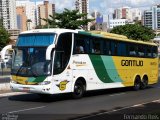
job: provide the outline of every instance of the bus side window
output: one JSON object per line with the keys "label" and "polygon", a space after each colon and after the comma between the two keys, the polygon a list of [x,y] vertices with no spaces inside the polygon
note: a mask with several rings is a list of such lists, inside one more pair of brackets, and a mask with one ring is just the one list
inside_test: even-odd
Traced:
{"label": "bus side window", "polygon": [[145,52],[144,47],[143,45],[139,45],[138,48],[138,56],[140,57],[144,57],[145,56]]}
{"label": "bus side window", "polygon": [[112,54],[111,53],[110,46],[110,41],[108,41],[104,40],[103,43],[103,54],[108,55]]}
{"label": "bus side window", "polygon": [[135,44],[129,44],[129,56],[136,56],[137,55],[136,51],[137,52]]}
{"label": "bus side window", "polygon": [[121,56],[126,56],[127,54],[126,43],[122,42],[121,41],[118,45],[118,54],[116,55]]}
{"label": "bus side window", "polygon": [[152,57],[151,48],[151,46],[146,46],[146,57]]}
{"label": "bus side window", "polygon": [[152,57],[155,58],[158,56],[158,48],[155,46],[156,47],[152,47]]}
{"label": "bus side window", "polygon": [[101,40],[98,39],[100,38],[93,38],[91,42],[92,42],[91,52],[95,54],[101,54]]}
{"label": "bus side window", "polygon": [[86,42],[87,36],[78,34],[75,34],[74,39],[75,40],[74,43],[74,52],[72,53],[77,54],[84,54],[88,53],[86,49],[87,49],[86,46],[87,43],[88,45],[88,42]]}
{"label": "bus side window", "polygon": [[111,55],[115,55],[113,56],[117,55],[117,50],[118,52],[117,46],[118,48],[118,42],[116,41],[111,41]]}

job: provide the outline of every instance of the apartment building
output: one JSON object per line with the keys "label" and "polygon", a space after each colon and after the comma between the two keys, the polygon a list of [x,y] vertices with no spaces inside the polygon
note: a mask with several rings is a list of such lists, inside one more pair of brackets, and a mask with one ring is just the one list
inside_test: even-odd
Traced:
{"label": "apartment building", "polygon": [[46,25],[47,23],[43,20],[42,19],[42,18],[46,19],[50,18],[49,15],[51,15],[55,14],[55,4],[48,3],[50,2],[48,1],[44,1],[44,3],[39,5],[38,6],[38,11],[39,15],[38,13],[39,20],[39,24],[42,25]]}
{"label": "apartment building", "polygon": [[18,6],[20,7],[16,7],[17,20],[17,24],[18,30],[19,28],[21,32],[28,30],[27,29],[27,21],[26,10],[24,6]]}
{"label": "apartment building", "polygon": [[[76,0],[75,5],[76,10],[79,10],[80,13],[84,13],[87,14],[87,19],[88,17],[89,19],[89,0]],[[90,24],[87,25],[89,26],[83,26],[83,29],[88,30],[90,29]],[[86,18],[82,18],[82,19],[86,19]]]}
{"label": "apartment building", "polygon": [[143,21],[144,25],[145,26],[151,28],[154,30],[156,30],[160,29],[160,4],[158,5],[156,5],[151,8],[151,10],[148,10],[144,11],[144,23]]}
{"label": "apartment building", "polygon": [[3,25],[5,29],[17,29],[17,25],[16,12],[16,4],[15,0],[0,0],[0,18],[2,21]]}

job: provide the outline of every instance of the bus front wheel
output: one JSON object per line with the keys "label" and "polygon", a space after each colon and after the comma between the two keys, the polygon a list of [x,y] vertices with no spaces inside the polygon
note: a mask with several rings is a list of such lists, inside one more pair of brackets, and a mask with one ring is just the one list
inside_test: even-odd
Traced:
{"label": "bus front wheel", "polygon": [[74,92],[72,94],[73,98],[78,99],[82,97],[83,97],[85,91],[85,87],[82,82],[83,81],[78,80],[78,82],[77,80],[74,86]]}

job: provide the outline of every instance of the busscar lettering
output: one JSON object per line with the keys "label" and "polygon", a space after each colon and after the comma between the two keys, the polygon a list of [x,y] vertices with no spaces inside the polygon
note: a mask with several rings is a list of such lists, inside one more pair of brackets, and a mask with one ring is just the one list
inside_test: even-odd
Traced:
{"label": "busscar lettering", "polygon": [[143,66],[143,61],[141,60],[122,60],[121,63],[122,66]]}
{"label": "busscar lettering", "polygon": [[73,61],[73,64],[86,64],[86,62],[80,61]]}

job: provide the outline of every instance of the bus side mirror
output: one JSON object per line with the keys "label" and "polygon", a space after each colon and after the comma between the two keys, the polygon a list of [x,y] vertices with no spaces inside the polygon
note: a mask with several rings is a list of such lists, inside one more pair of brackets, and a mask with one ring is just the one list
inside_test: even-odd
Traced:
{"label": "bus side mirror", "polygon": [[55,44],[53,44],[49,46],[48,47],[46,51],[46,60],[51,60],[51,55],[52,49],[56,48],[55,47]]}
{"label": "bus side mirror", "polygon": [[7,50],[12,49],[12,45],[9,45],[5,46],[2,50],[1,52],[0,50],[1,54],[1,59],[4,60],[5,59],[5,55]]}

